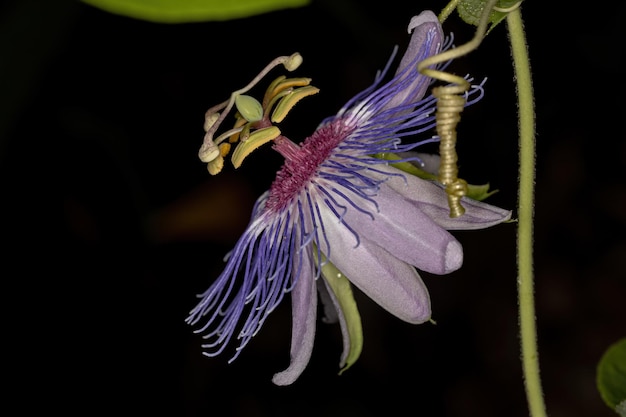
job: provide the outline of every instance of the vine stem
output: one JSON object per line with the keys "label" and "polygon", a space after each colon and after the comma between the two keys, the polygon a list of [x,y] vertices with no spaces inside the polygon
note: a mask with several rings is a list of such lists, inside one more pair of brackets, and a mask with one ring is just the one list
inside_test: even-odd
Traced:
{"label": "vine stem", "polygon": [[535,119],[532,80],[527,47],[520,6],[507,14],[506,18],[517,87],[519,127],[518,229],[517,238],[518,287],[518,299],[521,353],[526,394],[531,417],[547,417],[541,382],[537,343],[536,320],[534,298],[533,251],[534,186],[535,182]]}

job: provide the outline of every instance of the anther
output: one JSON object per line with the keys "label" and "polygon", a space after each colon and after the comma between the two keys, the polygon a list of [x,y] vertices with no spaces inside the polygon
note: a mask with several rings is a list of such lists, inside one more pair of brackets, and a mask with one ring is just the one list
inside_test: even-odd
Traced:
{"label": "anther", "polygon": [[223,169],[224,163],[224,158],[220,155],[218,155],[218,156],[209,162],[208,161],[207,167],[208,171],[211,175],[215,175],[219,173]]}
{"label": "anther", "polygon": [[281,91],[295,87],[301,87],[309,85],[312,80],[311,78],[303,78],[305,77],[297,78],[291,78],[287,79],[283,76],[280,82],[276,83],[277,84],[272,83],[267,91],[269,96],[272,97],[279,93]]}
{"label": "anther", "polygon": [[309,85],[295,89],[280,100],[276,106],[275,110],[272,114],[271,121],[274,123],[279,123],[285,118],[287,114],[295,105],[298,102],[305,97],[318,93],[319,89],[312,86]]}
{"label": "anther", "polygon": [[221,143],[218,147],[220,151],[220,156],[223,157],[227,156],[230,151],[231,147],[231,144],[227,142],[223,143]]}
{"label": "anther", "polygon": [[231,161],[234,167],[237,168],[241,165],[244,159],[253,151],[268,142],[277,138],[281,133],[279,129],[275,126],[272,126],[257,130],[250,134],[245,141],[240,142],[235,149],[231,157]]}

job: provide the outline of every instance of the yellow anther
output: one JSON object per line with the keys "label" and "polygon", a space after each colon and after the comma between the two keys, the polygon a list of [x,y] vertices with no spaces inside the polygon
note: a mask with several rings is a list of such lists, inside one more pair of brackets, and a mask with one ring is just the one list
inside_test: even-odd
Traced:
{"label": "yellow anther", "polygon": [[269,115],[277,102],[281,99],[287,95],[291,94],[293,92],[293,88],[288,88],[290,89],[283,90],[279,92],[270,99],[264,106],[264,117],[268,119]]}
{"label": "yellow anther", "polygon": [[246,140],[239,143],[232,154],[231,160],[234,167],[237,168],[241,165],[244,159],[253,151],[268,142],[277,138],[281,133],[279,129],[275,126],[260,129],[253,132]]}
{"label": "yellow anther", "polygon": [[231,147],[231,144],[227,142],[223,143],[221,143],[218,147],[220,151],[220,156],[223,157],[227,156],[230,151]]}
{"label": "yellow anther", "polygon": [[216,158],[209,162],[208,161],[207,167],[208,171],[211,175],[215,175],[219,173],[223,168],[224,162],[224,158],[220,155],[219,154]]}
{"label": "yellow anther", "polygon": [[[247,123],[248,123],[244,118],[239,115],[237,115],[237,119],[233,127],[233,129],[237,129],[243,126]],[[239,140],[240,132],[236,132],[230,136],[228,141],[231,143],[235,143]]]}
{"label": "yellow anther", "polygon": [[303,98],[318,93],[319,89],[312,86],[308,85],[303,87],[295,89],[295,90],[281,99],[276,106],[275,110],[272,114],[271,121],[274,123],[279,123],[285,118],[287,114],[293,107],[298,102]]}
{"label": "yellow anther", "polygon": [[270,95],[270,97],[274,97],[280,92],[287,89],[295,87],[300,87],[309,85],[312,79],[310,78],[294,78],[284,79],[284,76],[282,81],[270,87],[273,89],[268,88],[268,92]]}
{"label": "yellow anther", "polygon": [[265,106],[265,102],[271,98],[270,92],[274,90],[279,83],[286,79],[286,75],[280,75],[270,83],[266,91],[264,99],[264,104]]}
{"label": "yellow anther", "polygon": [[283,75],[279,75],[274,81],[272,81],[265,91],[265,95],[263,98],[263,107],[265,107],[268,101],[272,98],[272,94],[271,93],[276,87],[279,84],[285,79],[288,78]]}
{"label": "yellow anther", "polygon": [[310,84],[311,78],[293,78],[287,79],[283,74],[272,81],[272,82],[268,87],[264,95],[263,102],[263,107],[266,117],[276,101],[292,91],[293,88],[303,86]]}

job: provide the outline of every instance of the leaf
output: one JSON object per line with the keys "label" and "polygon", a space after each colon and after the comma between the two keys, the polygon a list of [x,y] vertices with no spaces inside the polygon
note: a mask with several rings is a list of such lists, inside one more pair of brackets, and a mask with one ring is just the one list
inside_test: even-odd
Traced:
{"label": "leaf", "polygon": [[[462,0],[457,7],[457,11],[460,17],[467,23],[474,26],[478,26],[482,12],[486,4],[487,0]],[[487,33],[488,33],[507,16],[507,12],[493,10],[488,21],[492,24],[488,28]],[[514,7],[523,0],[499,0],[496,4],[495,8],[502,10],[506,10]]]}
{"label": "leaf", "polygon": [[92,6],[111,13],[142,20],[158,23],[181,23],[228,20],[247,17],[281,9],[301,7],[309,4],[311,0],[82,0],[83,2]]}
{"label": "leaf", "polygon": [[597,367],[597,377],[596,381],[598,389],[602,398],[606,404],[617,412],[623,417],[626,417],[626,338],[623,338],[610,346],[603,355]]}

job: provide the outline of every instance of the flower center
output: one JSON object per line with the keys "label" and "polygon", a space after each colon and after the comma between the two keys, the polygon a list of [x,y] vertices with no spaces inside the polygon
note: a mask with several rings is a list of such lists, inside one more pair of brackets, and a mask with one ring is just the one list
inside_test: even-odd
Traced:
{"label": "flower center", "polygon": [[278,172],[270,190],[266,206],[270,210],[278,210],[282,209],[304,190],[308,184],[314,180],[319,168],[331,155],[338,145],[351,133],[354,128],[346,124],[344,119],[338,119],[318,129],[299,146],[283,136],[274,141],[273,148],[285,158],[285,162]]}

